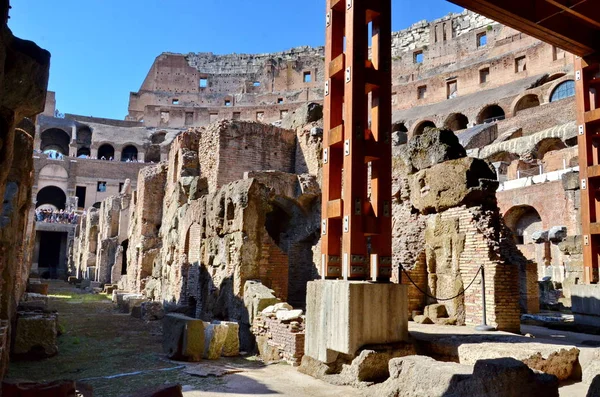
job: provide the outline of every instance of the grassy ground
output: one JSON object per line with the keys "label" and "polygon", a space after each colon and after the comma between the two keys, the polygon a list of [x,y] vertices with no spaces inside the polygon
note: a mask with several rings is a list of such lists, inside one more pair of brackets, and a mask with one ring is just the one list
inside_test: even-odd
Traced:
{"label": "grassy ground", "polygon": [[[71,379],[80,380],[93,386],[95,396],[102,397],[125,396],[140,388],[174,382],[192,386],[202,390],[218,388],[222,380],[218,378],[200,378],[187,375],[177,368],[181,363],[170,361],[165,358],[161,350],[161,331],[160,322],[146,322],[116,312],[110,299],[104,295],[99,295],[83,293],[63,282],[52,281],[50,287],[49,308],[58,311],[60,328],[64,333],[58,338],[59,355],[40,361],[27,361],[11,362],[7,378],[11,380],[23,380],[39,382],[61,379]],[[123,376],[118,375],[138,372],[142,373]]]}

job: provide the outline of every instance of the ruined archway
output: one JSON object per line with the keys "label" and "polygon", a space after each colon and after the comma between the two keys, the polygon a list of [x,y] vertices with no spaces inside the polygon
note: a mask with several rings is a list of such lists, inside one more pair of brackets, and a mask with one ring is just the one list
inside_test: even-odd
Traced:
{"label": "ruined archway", "polygon": [[412,137],[422,135],[426,128],[436,128],[436,126],[434,122],[429,120],[425,120],[416,125],[413,131]]}
{"label": "ruined archway", "polygon": [[58,187],[54,186],[47,186],[38,191],[36,198],[36,208],[41,206],[47,204],[51,205],[60,210],[60,209],[64,210],[66,205],[66,195],[64,191]]}
{"label": "ruined archway", "polygon": [[133,145],[129,145],[125,147],[124,147],[121,154],[121,161],[137,161],[138,151],[137,147]]}
{"label": "ruined archway", "polygon": [[449,129],[453,131],[457,131],[467,129],[469,121],[465,115],[461,113],[451,113],[447,118],[444,123],[444,128]]}
{"label": "ruined archway", "polygon": [[534,207],[527,205],[520,205],[510,208],[504,215],[504,221],[507,227],[512,231],[515,243],[519,245],[533,243],[532,236],[534,232],[542,230],[542,219],[538,212]]}
{"label": "ruined archway", "polygon": [[543,159],[545,155],[549,152],[564,149],[568,146],[559,138],[545,138],[538,142],[535,147],[534,152],[536,159]]}
{"label": "ruined archway", "polygon": [[60,153],[63,155],[69,155],[69,150],[70,136],[64,130],[57,128],[51,128],[42,132],[41,137],[41,143],[40,148],[42,152],[51,151],[55,151]]}
{"label": "ruined archway", "polygon": [[114,148],[112,145],[108,144],[104,144],[99,147],[98,152],[97,158],[105,160],[114,159]]}
{"label": "ruined archway", "polygon": [[535,107],[540,106],[540,101],[538,96],[534,94],[528,94],[520,98],[517,103],[516,103],[513,111],[513,115],[515,115],[520,111]]}
{"label": "ruined archway", "polygon": [[503,108],[496,104],[492,104],[494,105],[489,105],[483,108],[479,113],[477,117],[477,124],[481,124],[493,122],[505,119],[505,112]]}

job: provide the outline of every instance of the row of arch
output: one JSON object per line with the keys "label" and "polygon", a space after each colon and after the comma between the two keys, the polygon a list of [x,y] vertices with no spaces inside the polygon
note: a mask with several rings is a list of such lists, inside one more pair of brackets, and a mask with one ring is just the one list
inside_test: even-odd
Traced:
{"label": "row of arch", "polygon": [[[40,148],[42,152],[56,152],[65,155],[69,155],[69,150],[70,138],[68,134],[62,130],[57,128],[51,128],[44,131],[41,136],[41,141]],[[78,135],[78,142],[77,157],[90,156],[91,152],[90,148],[91,144],[91,131],[89,137],[84,137],[80,140],[81,135]],[[126,145],[121,152],[121,161],[133,161],[137,160],[138,154],[138,150],[136,146],[132,145]],[[114,159],[115,155],[115,149],[111,144],[105,143],[98,148],[98,159]]]}
{"label": "row of arch", "polygon": [[[502,120],[506,117],[506,112],[499,104],[491,104],[483,108],[476,116],[476,124],[483,124],[492,122]],[[574,96],[575,94],[575,82],[572,80],[565,80],[554,87],[549,97],[549,101],[553,102]],[[524,110],[535,107],[540,106],[541,102],[537,94],[531,93],[521,96],[514,105],[512,112],[513,116]],[[449,129],[455,131],[463,130],[469,127],[469,120],[467,116],[461,113],[452,113],[446,119],[443,124],[443,128]],[[435,128],[436,124],[431,120],[422,120],[415,125],[412,136],[416,136],[422,134],[426,128]],[[398,123],[395,127],[395,131],[404,132],[409,132],[404,123]]]}
{"label": "row of arch", "polygon": [[[35,208],[38,208],[42,206],[49,206],[57,210],[65,210],[66,208],[67,197],[65,191],[59,187],[50,185],[39,190],[36,196],[36,201]],[[101,202],[97,202],[92,205],[96,208],[100,208]]]}

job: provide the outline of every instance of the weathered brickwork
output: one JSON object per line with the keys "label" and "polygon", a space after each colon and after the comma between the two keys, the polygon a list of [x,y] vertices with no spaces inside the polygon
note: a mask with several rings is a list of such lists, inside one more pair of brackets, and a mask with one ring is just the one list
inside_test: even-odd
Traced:
{"label": "weathered brickwork", "polygon": [[304,354],[305,334],[302,319],[294,320],[298,323],[303,325],[294,326],[288,321],[282,321],[275,318],[264,316],[259,316],[254,319],[252,331],[257,337],[265,336],[267,346],[273,349],[275,354],[279,356],[278,358],[290,364],[295,366],[299,365]]}

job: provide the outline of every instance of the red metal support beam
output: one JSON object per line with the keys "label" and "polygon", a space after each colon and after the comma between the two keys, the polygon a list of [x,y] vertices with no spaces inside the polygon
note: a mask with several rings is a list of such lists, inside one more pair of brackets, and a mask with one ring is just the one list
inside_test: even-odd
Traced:
{"label": "red metal support beam", "polygon": [[[326,49],[326,74],[324,109],[324,127],[322,229],[322,274],[324,278],[335,278],[388,281],[391,274],[391,28],[391,0],[327,0]],[[369,37],[373,48],[369,52]]]}
{"label": "red metal support beam", "polygon": [[576,57],[575,62],[576,97],[577,108],[578,142],[581,202],[581,218],[583,241],[584,271],[584,281],[587,284],[599,282],[598,270],[600,250],[600,225],[598,217],[600,213],[600,174],[598,170],[600,163],[600,65],[596,63],[589,63],[580,57]]}

